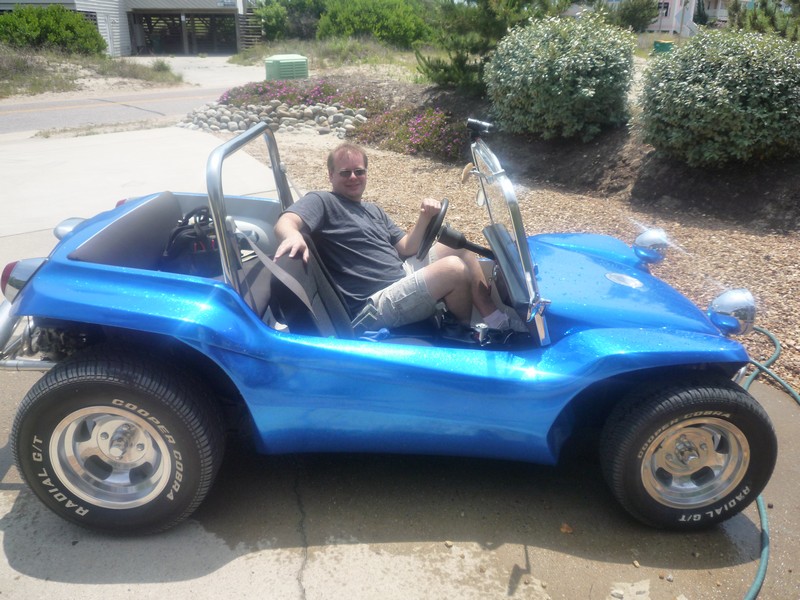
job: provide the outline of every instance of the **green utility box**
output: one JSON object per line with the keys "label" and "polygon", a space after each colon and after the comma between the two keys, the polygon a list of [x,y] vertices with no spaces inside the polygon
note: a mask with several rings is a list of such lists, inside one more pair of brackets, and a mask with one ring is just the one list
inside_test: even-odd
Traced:
{"label": "green utility box", "polygon": [[293,54],[286,54],[282,55],[274,55],[265,59],[266,75],[266,80],[278,80],[308,78],[308,63],[307,58],[301,55]]}
{"label": "green utility box", "polygon": [[673,46],[673,42],[666,40],[659,40],[654,42],[654,47],[653,52],[657,54],[662,53],[670,52]]}

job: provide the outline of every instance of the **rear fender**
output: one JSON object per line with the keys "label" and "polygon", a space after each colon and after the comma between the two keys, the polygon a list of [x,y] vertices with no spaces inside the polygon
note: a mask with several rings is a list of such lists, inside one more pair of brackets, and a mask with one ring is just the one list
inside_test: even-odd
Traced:
{"label": "rear fender", "polygon": [[15,303],[16,314],[139,331],[183,339],[195,346],[213,345],[233,351],[262,346],[257,341],[263,338],[264,328],[259,318],[229,286],[215,280],[150,271],[93,264],[49,261],[21,292]]}

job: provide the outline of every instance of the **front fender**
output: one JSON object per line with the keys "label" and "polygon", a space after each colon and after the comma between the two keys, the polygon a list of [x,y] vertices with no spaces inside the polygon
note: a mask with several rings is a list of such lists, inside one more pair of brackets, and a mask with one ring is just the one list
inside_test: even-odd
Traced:
{"label": "front fender", "polygon": [[685,375],[687,369],[718,369],[730,376],[749,361],[746,350],[739,342],[718,335],[671,330],[633,329],[620,328],[584,330],[568,336],[546,349],[539,368],[546,372],[561,372],[571,384],[569,388],[570,396],[554,420],[547,437],[551,453],[558,456],[564,443],[575,430],[582,411],[575,405],[579,397],[582,402],[600,402],[592,393],[604,389],[604,382],[618,381],[632,375],[637,382],[656,373],[665,374],[673,370],[677,377]]}
{"label": "front fender", "polygon": [[723,364],[733,366],[741,366],[749,361],[746,350],[738,341],[718,335],[700,332],[662,329],[632,328],[611,328],[578,331],[564,337],[546,351],[542,367],[563,368],[565,364],[571,365],[593,380],[605,379],[630,371],[675,366]]}

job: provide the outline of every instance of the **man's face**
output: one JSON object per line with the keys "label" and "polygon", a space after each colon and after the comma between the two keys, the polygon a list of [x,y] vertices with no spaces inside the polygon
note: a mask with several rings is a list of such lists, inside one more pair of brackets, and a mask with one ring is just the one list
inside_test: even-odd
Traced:
{"label": "man's face", "polygon": [[[334,170],[328,174],[332,187],[333,192],[341,195],[352,201],[360,201],[365,189],[367,179],[363,156],[359,153],[347,152],[340,152],[334,158]],[[362,173],[359,177],[356,172]]]}

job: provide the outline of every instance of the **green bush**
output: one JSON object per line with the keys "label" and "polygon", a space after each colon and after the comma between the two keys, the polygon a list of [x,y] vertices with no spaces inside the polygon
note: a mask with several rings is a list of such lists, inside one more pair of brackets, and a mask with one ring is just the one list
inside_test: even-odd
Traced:
{"label": "green bush", "polygon": [[783,3],[779,0],[759,0],[751,6],[743,6],[732,2],[728,8],[729,28],[754,33],[774,33],[791,41],[800,42],[800,15],[794,7],[790,12],[784,12]]}
{"label": "green bush", "polygon": [[320,18],[316,35],[320,39],[332,37],[354,37],[370,35],[379,40],[403,48],[410,48],[413,42],[425,38],[427,34],[427,28],[421,16],[422,6],[415,0],[328,0],[325,13]]}
{"label": "green bush", "polygon": [[253,11],[254,15],[261,21],[262,34],[263,38],[270,41],[284,38],[287,27],[288,17],[288,10],[277,0],[259,0]]}
{"label": "green bush", "polygon": [[13,11],[0,15],[0,41],[13,47],[50,48],[77,54],[102,54],[106,48],[106,43],[95,26],[78,13],[68,10],[60,5],[39,6],[27,5],[16,7]]}
{"label": "green bush", "polygon": [[718,167],[731,162],[761,160],[776,157],[800,155],[800,47],[776,36],[747,33],[709,31],[700,33],[681,47],[654,60],[644,75],[644,90],[642,96],[642,119],[644,140],[665,153],[694,166]]}
{"label": "green bush", "polygon": [[627,119],[627,93],[631,83],[635,40],[632,34],[602,22],[599,16],[590,15],[577,19],[549,17],[512,30],[499,44],[485,71],[485,79],[494,117],[502,128],[513,133],[534,133],[546,139],[557,137],[591,139],[606,125],[618,125]]}
{"label": "green bush", "polygon": [[[611,10],[611,22],[623,28],[629,28],[633,31],[639,33],[644,32],[652,21],[658,17],[658,0],[621,0],[616,10]],[[702,6],[702,0],[699,1]]]}

